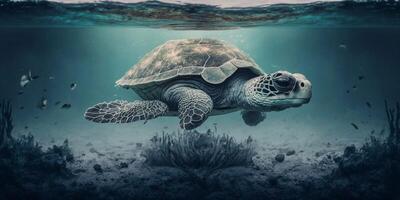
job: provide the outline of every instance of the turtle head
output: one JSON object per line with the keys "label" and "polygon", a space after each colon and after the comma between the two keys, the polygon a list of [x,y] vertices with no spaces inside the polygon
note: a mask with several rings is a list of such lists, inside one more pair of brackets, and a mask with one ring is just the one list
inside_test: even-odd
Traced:
{"label": "turtle head", "polygon": [[249,80],[245,83],[244,90],[246,104],[249,108],[247,109],[254,109],[260,111],[277,111],[285,109],[291,107],[296,107],[300,106],[309,102],[311,98],[311,89],[312,87],[310,81],[306,79],[304,75],[298,73],[292,74],[286,71],[278,71],[271,74],[265,74],[254,78]]}

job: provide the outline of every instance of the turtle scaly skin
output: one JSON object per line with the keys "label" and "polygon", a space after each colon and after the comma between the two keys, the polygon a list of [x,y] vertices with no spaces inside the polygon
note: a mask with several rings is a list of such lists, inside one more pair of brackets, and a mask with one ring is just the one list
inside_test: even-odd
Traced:
{"label": "turtle scaly skin", "polygon": [[184,39],[182,40],[171,40],[157,47],[147,54],[120,79],[116,82],[118,86],[129,89],[133,89],[143,100],[138,100],[131,103],[124,101],[116,101],[98,104],[88,109],[85,114],[85,118],[92,121],[102,123],[126,123],[141,120],[147,120],[162,116],[178,116],[180,120],[180,126],[185,129],[193,129],[199,126],[211,115],[217,115],[242,110],[244,121],[249,125],[256,125],[266,118],[254,119],[248,113],[259,116],[266,116],[260,112],[279,111],[291,107],[296,107],[309,102],[311,95],[311,83],[301,74],[294,74],[284,71],[279,71],[272,74],[266,74],[258,66],[254,60],[237,48],[227,43],[212,39]]}

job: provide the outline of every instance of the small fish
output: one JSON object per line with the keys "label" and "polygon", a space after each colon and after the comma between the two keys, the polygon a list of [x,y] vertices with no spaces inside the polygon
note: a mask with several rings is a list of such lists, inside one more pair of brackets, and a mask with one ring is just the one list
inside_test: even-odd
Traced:
{"label": "small fish", "polygon": [[366,104],[368,108],[372,108],[372,104],[371,106],[370,102],[367,101]]}
{"label": "small fish", "polygon": [[28,129],[30,127],[26,126],[25,125],[24,129]]}
{"label": "small fish", "polygon": [[351,123],[351,124],[357,131],[359,128],[355,123]]}
{"label": "small fish", "polygon": [[30,81],[29,77],[26,75],[22,75],[20,81],[20,85],[21,87],[25,87]]}
{"label": "small fish", "polygon": [[71,104],[63,104],[61,108],[63,109],[67,109],[71,108]]}
{"label": "small fish", "polygon": [[61,102],[62,101],[57,101],[57,103],[56,101],[54,105],[56,105],[56,106],[60,104]]}
{"label": "small fish", "polygon": [[18,107],[22,110],[24,109],[24,106],[22,106]]}
{"label": "small fish", "polygon": [[32,74],[30,70],[29,71],[27,75],[25,75],[25,74],[21,76],[20,82],[20,86],[23,87],[24,87],[29,83],[34,80],[39,78],[39,76],[38,75],[32,76]]}
{"label": "small fish", "polygon": [[24,91],[20,90],[18,93],[18,95],[20,95],[24,94]]}
{"label": "small fish", "polygon": [[344,44],[340,44],[339,47],[340,48],[346,49],[347,47],[348,46]]}
{"label": "small fish", "polygon": [[39,108],[43,110],[47,108],[48,102],[47,98],[46,97],[42,97],[38,105],[38,109]]}
{"label": "small fish", "polygon": [[77,87],[77,83],[71,83],[70,85],[70,89],[73,90]]}
{"label": "small fish", "polygon": [[346,90],[346,93],[349,94],[350,92],[350,90]]}
{"label": "small fish", "polygon": [[48,89],[43,89],[43,93],[44,91],[46,94],[47,90]]}
{"label": "small fish", "polygon": [[358,87],[355,85],[354,84],[352,88],[355,89]]}
{"label": "small fish", "polygon": [[364,78],[364,76],[360,75],[359,77],[358,75],[358,80],[363,80]]}
{"label": "small fish", "polygon": [[55,78],[53,76],[49,76],[49,80],[54,80]]}
{"label": "small fish", "polygon": [[375,132],[375,130],[373,130],[372,129],[371,134],[374,134]]}

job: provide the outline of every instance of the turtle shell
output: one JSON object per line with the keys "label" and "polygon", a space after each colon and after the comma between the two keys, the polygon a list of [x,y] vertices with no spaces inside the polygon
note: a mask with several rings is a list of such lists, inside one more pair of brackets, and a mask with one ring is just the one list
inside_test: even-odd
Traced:
{"label": "turtle shell", "polygon": [[236,47],[219,40],[209,39],[184,39],[180,40],[171,40],[157,47],[147,54],[120,79],[115,83],[119,86],[126,88],[142,88],[147,86],[151,86],[178,78],[184,76],[201,76],[204,81],[213,84],[218,84],[223,82],[240,68],[247,68],[259,76],[264,73],[252,59]]}

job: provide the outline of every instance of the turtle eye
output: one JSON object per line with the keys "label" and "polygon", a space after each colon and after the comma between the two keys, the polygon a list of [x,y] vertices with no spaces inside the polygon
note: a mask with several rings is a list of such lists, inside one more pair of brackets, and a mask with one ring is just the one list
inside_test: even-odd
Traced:
{"label": "turtle eye", "polygon": [[274,78],[277,78],[281,76],[283,74],[279,72],[275,74],[274,73]]}
{"label": "turtle eye", "polygon": [[275,84],[276,82],[279,86],[284,87],[288,87],[291,83],[290,79],[286,78],[279,78],[275,79]]}
{"label": "turtle eye", "polygon": [[280,76],[274,76],[273,81],[275,88],[281,92],[287,92],[291,90],[294,86],[296,81],[295,78],[290,75],[286,75],[281,74]]}

